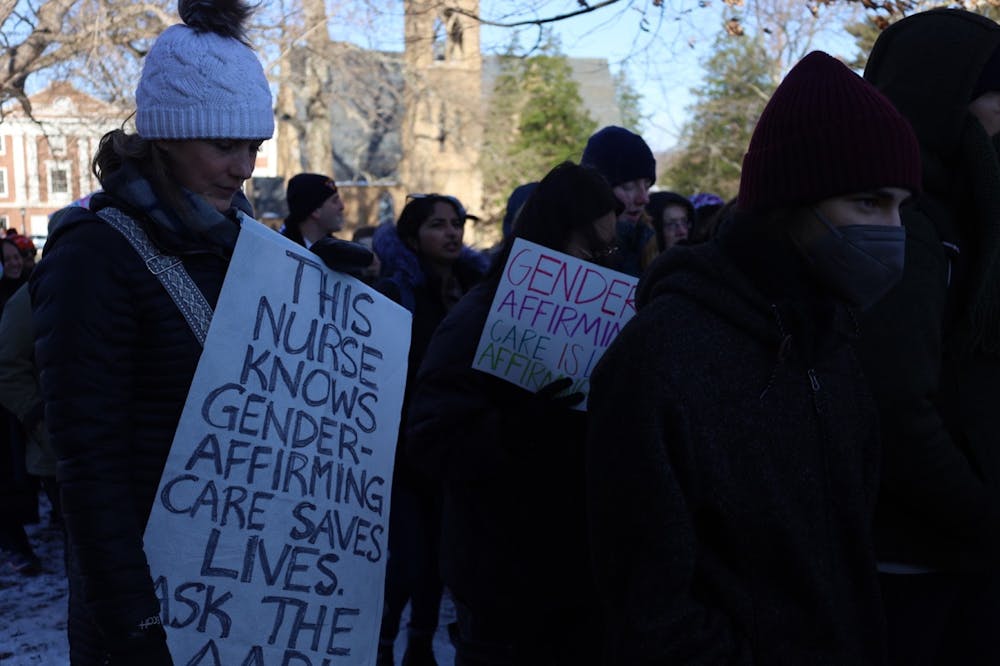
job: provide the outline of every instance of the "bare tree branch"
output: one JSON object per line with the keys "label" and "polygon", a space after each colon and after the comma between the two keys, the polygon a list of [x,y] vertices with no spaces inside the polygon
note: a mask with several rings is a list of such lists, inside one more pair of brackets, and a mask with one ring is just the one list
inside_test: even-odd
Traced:
{"label": "bare tree branch", "polygon": [[585,3],[581,9],[575,11],[540,19],[534,19],[511,22],[503,22],[486,19],[477,14],[458,7],[446,6],[443,10],[444,15],[456,14],[468,17],[484,25],[509,28],[533,25],[539,26],[589,13],[617,3],[622,0],[605,0],[591,5]]}

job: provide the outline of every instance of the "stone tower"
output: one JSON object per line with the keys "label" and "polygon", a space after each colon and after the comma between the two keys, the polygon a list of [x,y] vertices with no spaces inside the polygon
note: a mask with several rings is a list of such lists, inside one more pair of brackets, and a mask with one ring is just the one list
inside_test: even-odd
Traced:
{"label": "stone tower", "polygon": [[482,86],[482,65],[479,23],[473,19],[445,7],[459,7],[470,14],[478,15],[479,3],[474,0],[405,0],[405,113],[402,130],[403,157],[399,169],[401,183],[407,192],[434,192],[456,195],[471,212],[479,212],[482,204],[482,183],[478,163],[483,131]]}

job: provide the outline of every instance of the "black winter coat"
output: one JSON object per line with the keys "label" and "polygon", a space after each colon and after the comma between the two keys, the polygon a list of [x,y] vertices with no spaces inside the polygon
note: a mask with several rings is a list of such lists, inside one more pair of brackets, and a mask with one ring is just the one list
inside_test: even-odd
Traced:
{"label": "black winter coat", "polygon": [[[35,349],[46,407],[46,420],[58,458],[58,475],[74,567],[72,586],[82,592],[84,605],[74,604],[70,621],[71,642],[94,660],[143,620],[161,612],[141,541],[160,478],[202,349],[168,293],[124,237],[89,211],[80,208],[51,238],[30,282],[36,335]],[[182,237],[150,223],[125,201],[102,193],[91,200],[93,211],[112,204],[133,215],[163,252],[178,256],[210,304],[215,307],[228,265],[227,254],[197,238]],[[96,625],[96,632],[83,629],[89,624]]]}
{"label": "black winter coat", "polygon": [[870,531],[877,486],[876,414],[857,360],[848,342],[856,330],[852,317],[808,279],[788,243],[769,245],[746,237],[719,243],[673,248],[656,260],[641,283],[637,312],[596,367],[589,401],[591,421],[587,460],[589,521],[598,585],[608,632],[606,664],[842,666],[884,663],[884,628]]}
{"label": "black winter coat", "polygon": [[598,631],[593,612],[595,606],[584,519],[583,445],[586,425],[584,413],[542,404],[528,391],[470,367],[497,285],[484,282],[472,290],[454,307],[436,331],[420,369],[406,425],[408,452],[413,463],[445,485],[441,553],[442,577],[453,594],[482,625],[509,637],[520,664],[586,664],[597,658]]}
{"label": "black winter coat", "polygon": [[[986,131],[965,108],[982,71],[1000,45],[1000,27],[991,19],[964,11],[933,10],[889,27],[870,56],[865,74],[911,122],[921,143],[924,192],[901,210],[907,234],[905,265],[901,283],[862,318],[861,357],[880,408],[884,455],[882,489],[875,526],[880,561],[951,571],[996,571],[1000,550],[1000,293],[1000,161]],[[928,43],[949,43],[949,49],[927,48]]]}

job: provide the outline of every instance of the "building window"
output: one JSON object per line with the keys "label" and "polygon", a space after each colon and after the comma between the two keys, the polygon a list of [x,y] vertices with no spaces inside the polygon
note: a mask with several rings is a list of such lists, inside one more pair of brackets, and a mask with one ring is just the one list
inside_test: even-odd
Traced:
{"label": "building window", "polygon": [[433,25],[432,47],[433,59],[436,61],[445,61],[447,45],[447,38],[445,24],[440,18],[435,18]]}
{"label": "building window", "polygon": [[7,135],[0,135],[0,155],[6,155],[6,143]]}
{"label": "building window", "polygon": [[69,195],[69,173],[67,168],[63,167],[50,167],[49,172],[49,191],[50,195]]}
{"label": "building window", "polygon": [[4,197],[8,196],[7,173],[6,168],[0,168],[0,197]]}
{"label": "building window", "polygon": [[5,215],[0,215],[0,229],[6,230],[9,226],[9,217]]}

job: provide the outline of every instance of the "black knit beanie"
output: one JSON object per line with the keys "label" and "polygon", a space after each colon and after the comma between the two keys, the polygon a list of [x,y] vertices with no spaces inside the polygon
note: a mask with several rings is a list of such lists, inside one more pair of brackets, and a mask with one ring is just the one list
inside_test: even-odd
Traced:
{"label": "black knit beanie", "polygon": [[760,212],[814,203],[830,197],[889,186],[901,187],[917,194],[921,188],[920,148],[910,124],[881,93],[839,61],[823,52],[814,51],[796,64],[775,91],[759,119],[743,162],[738,201],[739,210]]}
{"label": "black knit beanie", "polygon": [[285,220],[286,226],[297,225],[307,218],[311,213],[317,209],[329,198],[338,192],[334,180],[324,175],[309,173],[302,173],[291,178],[288,184],[286,196],[289,213]]}
{"label": "black knit beanie", "polygon": [[655,159],[649,147],[641,136],[619,126],[607,126],[598,131],[589,138],[583,153],[580,164],[596,169],[613,187],[629,181],[645,178],[652,184],[655,180]]}

